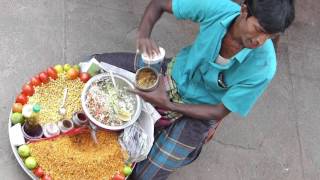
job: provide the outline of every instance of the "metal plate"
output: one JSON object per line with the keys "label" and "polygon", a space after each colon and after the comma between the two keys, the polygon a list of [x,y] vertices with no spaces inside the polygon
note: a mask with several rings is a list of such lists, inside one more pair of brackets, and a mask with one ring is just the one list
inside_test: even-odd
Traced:
{"label": "metal plate", "polygon": [[[17,147],[14,145],[13,145],[10,133],[11,132],[10,129],[12,126],[11,120],[12,110],[10,110],[10,113],[8,121],[8,132],[10,144],[12,151],[18,163],[23,170],[31,179],[35,180],[40,179],[34,175],[32,171],[27,168],[26,167],[24,164],[23,159],[19,156]],[[142,104],[141,98],[139,96],[135,95],[137,104],[136,102],[135,112],[131,120],[124,125],[123,126],[111,127],[105,127],[106,129],[115,130],[119,130],[129,126],[133,124],[138,118],[141,112]],[[120,75],[114,73],[114,76],[121,79],[127,83],[129,87],[134,88],[134,85],[126,78]],[[105,75],[103,74],[92,77],[88,82],[92,82],[97,79],[101,76]],[[84,91],[85,90],[87,86],[87,89],[91,83],[86,83]],[[100,127],[98,121],[91,121],[94,123]],[[90,120],[95,118],[88,116],[90,119]],[[104,128],[105,125],[101,127]],[[134,163],[132,168],[134,168]]]}
{"label": "metal plate", "polygon": [[[87,94],[87,92],[90,88],[92,84],[93,83],[100,80],[104,78],[111,78],[109,73],[102,73],[104,74],[100,74],[93,77],[86,83],[81,95],[81,99],[82,107],[85,113],[88,117],[92,123],[103,129],[112,130],[121,130],[131,125],[139,118],[141,111],[142,107],[142,103],[141,98],[137,95],[133,95],[135,100],[134,105],[134,112],[132,116],[131,120],[120,126],[110,126],[103,123],[102,123],[94,118],[90,113],[87,107],[85,102]],[[125,77],[119,74],[115,73],[113,73],[116,82],[119,87],[127,87],[133,89],[134,87],[133,83]]]}

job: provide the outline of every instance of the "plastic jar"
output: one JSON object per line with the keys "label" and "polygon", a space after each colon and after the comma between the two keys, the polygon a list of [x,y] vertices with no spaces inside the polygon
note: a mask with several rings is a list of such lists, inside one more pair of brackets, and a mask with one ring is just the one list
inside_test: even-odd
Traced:
{"label": "plastic jar", "polygon": [[65,119],[63,120],[62,120],[58,122],[58,126],[62,133],[68,132],[70,130],[74,128],[74,124],[73,121]]}
{"label": "plastic jar", "polygon": [[44,132],[43,132],[45,137],[50,137],[55,136],[60,134],[60,130],[57,124],[55,123],[47,123],[49,124],[45,124],[44,127]]}
{"label": "plastic jar", "polygon": [[88,117],[84,114],[86,113],[80,112],[76,112],[78,113],[74,113],[72,119],[73,122],[75,126],[80,126],[84,125],[88,123]]}
{"label": "plastic jar", "polygon": [[145,53],[139,54],[141,53],[137,53],[136,61],[137,61],[135,65],[136,70],[140,69],[144,67],[151,67],[156,70],[159,74],[161,71],[162,64],[165,56],[165,50],[161,47],[159,47],[160,54],[156,55],[152,57],[150,57]]}

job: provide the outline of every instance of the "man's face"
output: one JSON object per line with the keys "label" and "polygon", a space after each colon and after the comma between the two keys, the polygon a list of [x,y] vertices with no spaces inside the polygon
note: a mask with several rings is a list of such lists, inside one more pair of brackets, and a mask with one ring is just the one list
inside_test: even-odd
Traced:
{"label": "man's face", "polygon": [[266,32],[265,31],[259,23],[257,19],[253,16],[247,17],[246,13],[245,15],[242,16],[240,25],[241,37],[242,45],[246,48],[254,49],[260,46],[268,39],[275,35],[276,34],[270,34]]}

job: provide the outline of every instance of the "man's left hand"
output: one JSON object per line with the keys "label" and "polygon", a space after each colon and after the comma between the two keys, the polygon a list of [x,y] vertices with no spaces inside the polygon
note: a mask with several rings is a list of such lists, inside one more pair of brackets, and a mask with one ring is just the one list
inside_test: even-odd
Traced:
{"label": "man's left hand", "polygon": [[128,90],[130,91],[137,94],[143,98],[146,101],[152,104],[157,107],[162,108],[160,109],[170,110],[170,107],[172,104],[170,100],[166,91],[164,80],[164,78],[161,74],[159,78],[159,83],[158,87],[154,90],[150,92],[146,92],[135,89],[133,90]]}

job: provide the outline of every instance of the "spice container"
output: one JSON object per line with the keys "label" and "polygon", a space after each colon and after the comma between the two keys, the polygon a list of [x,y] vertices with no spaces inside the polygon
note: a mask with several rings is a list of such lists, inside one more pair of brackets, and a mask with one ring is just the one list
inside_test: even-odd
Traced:
{"label": "spice container", "polygon": [[135,68],[136,70],[140,69],[144,67],[150,67],[154,68],[157,72],[158,73],[162,72],[161,71],[161,67],[165,56],[165,50],[161,47],[159,47],[159,49],[160,53],[151,57],[149,55],[145,53],[139,54],[141,53],[137,52],[135,60]]}
{"label": "spice container", "polygon": [[50,137],[55,136],[60,134],[60,130],[57,124],[55,123],[47,123],[49,124],[45,124],[44,127],[44,136],[46,137]]}
{"label": "spice container", "polygon": [[62,120],[58,122],[58,126],[62,133],[68,132],[70,130],[74,128],[74,125],[72,121],[70,120],[65,119],[63,120]]}
{"label": "spice container", "polygon": [[43,135],[43,129],[41,125],[39,123],[39,119],[40,105],[38,104],[30,105],[32,104],[27,104],[23,107],[22,112],[23,115],[26,119],[26,121],[22,127],[22,131],[24,135],[25,138],[30,140],[33,139],[40,139]]}
{"label": "spice container", "polygon": [[82,112],[76,112],[78,113],[74,113],[72,119],[73,122],[75,126],[80,126],[84,125],[88,123],[88,119],[86,115]]}
{"label": "spice container", "polygon": [[140,69],[136,72],[136,88],[143,91],[151,91],[155,89],[158,86],[159,82],[159,75],[155,69],[151,67],[144,67]]}
{"label": "spice container", "polygon": [[25,138],[29,140],[39,139],[42,138],[43,134],[44,134],[43,132],[43,128],[40,124],[36,124],[38,125],[31,127],[33,128],[30,128],[30,124],[26,123],[24,123],[24,125],[22,127],[22,131]]}

